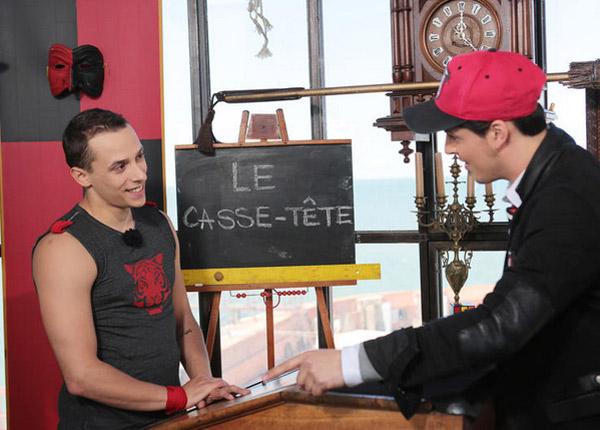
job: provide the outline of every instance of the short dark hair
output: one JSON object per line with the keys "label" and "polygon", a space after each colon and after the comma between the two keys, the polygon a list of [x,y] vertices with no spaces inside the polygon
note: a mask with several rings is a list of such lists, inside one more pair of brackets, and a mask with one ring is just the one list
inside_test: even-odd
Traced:
{"label": "short dark hair", "polygon": [[[511,120],[522,134],[529,136],[535,136],[547,127],[546,123],[545,112],[542,106],[538,103],[534,112],[527,116],[518,118]],[[469,120],[455,128],[465,128],[480,136],[484,136],[491,125],[493,121],[477,121]]]}
{"label": "short dark hair", "polygon": [[126,127],[128,124],[127,120],[120,114],[107,110],[96,108],[92,108],[84,111],[73,117],[65,129],[62,139],[62,144],[67,164],[71,167],[78,167],[90,171],[94,156],[88,145],[89,140],[100,133],[108,131],[117,131]]}

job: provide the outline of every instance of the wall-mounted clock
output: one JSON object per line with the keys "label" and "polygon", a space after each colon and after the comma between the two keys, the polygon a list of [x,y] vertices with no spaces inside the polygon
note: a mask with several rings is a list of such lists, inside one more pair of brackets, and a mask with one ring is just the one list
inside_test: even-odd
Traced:
{"label": "wall-mounted clock", "polygon": [[[475,50],[494,48],[498,50],[518,52],[533,59],[534,35],[533,36],[534,20],[533,12],[543,0],[391,0],[392,60],[392,79],[394,83],[439,81],[446,65],[454,56]],[[401,113],[403,108],[429,99],[435,96],[436,91],[407,90],[389,93],[391,105],[391,115],[378,119],[374,125],[392,132],[392,140],[411,140],[413,135],[403,122]],[[542,34],[544,28],[535,28]]]}
{"label": "wall-mounted clock", "polygon": [[478,50],[499,49],[502,37],[502,24],[497,11],[484,0],[450,0],[434,4],[426,14],[421,26],[420,35],[421,47],[427,61],[437,70],[442,72],[449,61],[455,56],[461,54]]}

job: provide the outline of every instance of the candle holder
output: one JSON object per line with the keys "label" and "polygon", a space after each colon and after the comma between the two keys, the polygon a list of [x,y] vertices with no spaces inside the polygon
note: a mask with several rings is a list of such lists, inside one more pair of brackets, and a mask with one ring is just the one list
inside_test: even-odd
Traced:
{"label": "candle holder", "polygon": [[[463,205],[459,201],[458,186],[465,181],[459,181],[461,170],[458,160],[458,155],[454,155],[450,170],[453,180],[449,183],[453,184],[453,202],[447,206],[447,198],[445,191],[443,176],[443,168],[441,164],[441,153],[439,158],[436,162],[436,175],[438,186],[438,192],[431,222],[425,222],[425,216],[428,212],[424,210],[425,206],[425,197],[417,195],[415,199],[417,220],[420,226],[431,228],[433,232],[445,232],[453,243],[452,247],[441,251],[442,265],[445,269],[445,275],[454,293],[454,309],[461,309],[460,298],[460,292],[468,277],[472,256],[472,251],[463,248],[459,243],[467,233],[474,229],[480,223],[478,215],[479,211],[474,210],[477,200],[472,193],[472,186],[468,186],[468,192]],[[488,207],[487,211],[489,218],[488,223],[493,222],[495,197],[491,185],[487,184],[484,198]],[[463,258],[459,258],[462,250]],[[453,260],[449,259],[453,252]]]}

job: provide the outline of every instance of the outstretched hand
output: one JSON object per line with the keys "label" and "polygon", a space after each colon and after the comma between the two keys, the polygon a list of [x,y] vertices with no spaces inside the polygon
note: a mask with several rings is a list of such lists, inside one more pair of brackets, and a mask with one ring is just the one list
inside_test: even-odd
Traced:
{"label": "outstretched hand", "polygon": [[183,387],[188,398],[187,408],[195,406],[199,408],[203,408],[215,401],[222,399],[233,400],[236,395],[245,395],[250,393],[250,391],[233,385],[230,385],[222,379],[203,376],[191,378]]}
{"label": "outstretched hand", "polygon": [[301,388],[312,393],[314,395],[321,395],[328,390],[344,386],[344,383],[341,364],[341,351],[332,349],[321,349],[319,350],[307,351],[288,360],[271,369],[261,377],[264,383],[292,370],[299,369],[296,382]]}

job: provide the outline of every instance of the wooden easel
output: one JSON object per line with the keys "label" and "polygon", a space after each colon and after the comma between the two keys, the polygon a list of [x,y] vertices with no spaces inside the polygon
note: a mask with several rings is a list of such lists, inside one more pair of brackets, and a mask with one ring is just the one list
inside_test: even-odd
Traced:
{"label": "wooden easel", "polygon": [[[375,279],[381,279],[380,264],[348,264],[346,265],[312,266],[295,266],[219,269],[205,269],[183,270],[184,283],[188,292],[200,292],[209,294],[210,308],[210,315],[206,339],[207,353],[212,356],[219,315],[221,291],[265,290],[272,293],[273,289],[310,288],[315,288],[318,310],[324,330],[327,348],[335,348],[332,330],[323,293],[323,287],[356,285],[358,280]],[[273,310],[272,294],[265,297],[268,364],[269,369],[275,366]],[[274,282],[275,279],[285,279],[285,282]]]}
{"label": "wooden easel", "polygon": [[268,367],[269,369],[275,366],[275,357],[273,291],[275,288],[280,289],[305,288],[314,287],[317,299],[318,312],[323,326],[327,348],[335,349],[333,334],[324,297],[323,288],[327,287],[343,285],[356,285],[357,281],[345,281],[307,282],[255,285],[206,285],[200,286],[190,285],[186,286],[187,292],[201,292],[210,294],[210,314],[206,340],[206,346],[209,358],[212,358],[219,315],[219,310],[222,291],[264,290],[267,293],[264,298],[265,302],[266,316],[267,360]]}
{"label": "wooden easel", "polygon": [[[263,298],[265,303],[266,311],[267,360],[269,369],[275,366],[273,302],[273,290],[315,287],[318,311],[322,324],[327,347],[335,348],[332,329],[322,288],[334,286],[356,285],[358,279],[380,279],[380,268],[378,264],[367,264],[363,265],[349,264],[345,265],[314,266],[261,267],[238,269],[211,269],[183,270],[184,282],[188,292],[200,292],[209,294],[209,319],[206,340],[206,345],[209,358],[212,358],[219,318],[219,310],[222,291],[264,290],[266,294]],[[215,144],[215,149],[237,146],[245,147],[290,144],[320,144],[333,142],[348,143],[348,141],[298,141],[290,142],[282,109],[277,109],[275,114],[251,114],[243,110],[237,144]],[[259,140],[253,143],[247,139]]]}

